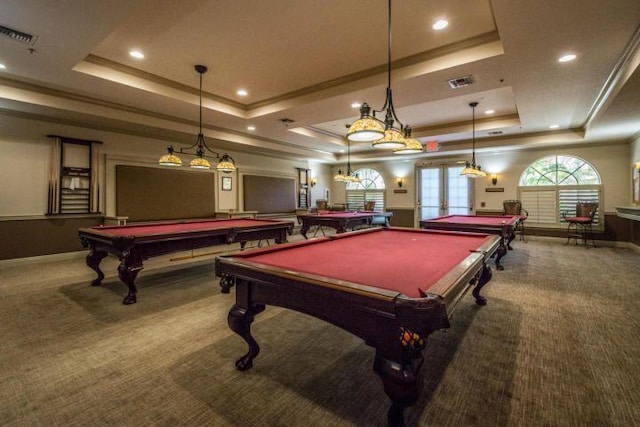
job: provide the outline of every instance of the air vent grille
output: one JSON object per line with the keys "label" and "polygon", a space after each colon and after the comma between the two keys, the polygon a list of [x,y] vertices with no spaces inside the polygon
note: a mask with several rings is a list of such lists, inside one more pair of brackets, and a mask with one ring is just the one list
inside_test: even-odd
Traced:
{"label": "air vent grille", "polygon": [[4,36],[23,43],[33,45],[37,39],[37,36],[26,33],[16,30],[0,25],[0,35]]}
{"label": "air vent grille", "polygon": [[461,77],[452,79],[448,81],[449,84],[452,89],[457,89],[465,87],[470,85],[474,83],[474,78],[471,76],[464,76],[466,77]]}

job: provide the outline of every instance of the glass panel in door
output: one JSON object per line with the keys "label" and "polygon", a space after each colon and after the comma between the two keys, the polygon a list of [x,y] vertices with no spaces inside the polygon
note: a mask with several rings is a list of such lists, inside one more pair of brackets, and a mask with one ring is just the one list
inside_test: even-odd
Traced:
{"label": "glass panel in door", "polygon": [[442,205],[442,187],[441,183],[442,171],[440,167],[436,167],[432,168],[423,168],[419,169],[420,178],[419,183],[420,190],[418,206],[420,206],[420,219],[429,219],[441,216]]}
{"label": "glass panel in door", "polygon": [[452,166],[443,165],[436,167],[427,167],[418,169],[419,179],[419,199],[417,204],[420,208],[420,219],[429,219],[452,214],[466,215],[471,214],[470,207],[471,206],[469,178],[459,175],[464,167],[456,165]]}
{"label": "glass panel in door", "polygon": [[469,189],[470,179],[465,176],[461,176],[460,173],[464,166],[449,166],[444,170],[447,176],[446,199],[447,212],[443,215],[468,215],[472,213],[470,210],[470,193]]}

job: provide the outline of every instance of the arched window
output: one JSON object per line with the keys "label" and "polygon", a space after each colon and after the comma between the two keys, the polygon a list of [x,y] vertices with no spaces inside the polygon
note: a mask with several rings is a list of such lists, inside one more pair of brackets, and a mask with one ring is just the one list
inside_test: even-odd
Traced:
{"label": "arched window", "polygon": [[576,157],[555,155],[540,159],[531,164],[523,173],[520,179],[520,186],[562,185],[581,185],[600,184],[600,178],[597,172],[589,163],[582,159]]}
{"label": "arched window", "polygon": [[364,168],[354,171],[362,180],[361,182],[348,182],[346,185],[346,197],[349,210],[363,210],[366,201],[376,202],[373,210],[383,211],[385,204],[385,186],[384,179],[375,169]]}
{"label": "arched window", "polygon": [[564,226],[563,212],[569,216],[575,215],[576,202],[596,202],[601,204],[594,222],[602,229],[602,225],[598,218],[602,208],[602,188],[600,176],[595,168],[585,160],[574,156],[560,155],[553,155],[536,160],[525,169],[520,178],[518,190],[523,207],[529,214],[528,223],[547,227]]}

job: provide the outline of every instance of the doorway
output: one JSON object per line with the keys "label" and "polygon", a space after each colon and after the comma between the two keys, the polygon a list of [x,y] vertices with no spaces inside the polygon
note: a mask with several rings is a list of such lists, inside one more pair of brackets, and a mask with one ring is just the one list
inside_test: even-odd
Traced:
{"label": "doorway", "polygon": [[430,219],[447,215],[468,215],[472,213],[473,205],[471,188],[472,180],[460,174],[465,165],[446,165],[418,167],[416,173],[418,185],[417,190],[416,216],[419,220]]}

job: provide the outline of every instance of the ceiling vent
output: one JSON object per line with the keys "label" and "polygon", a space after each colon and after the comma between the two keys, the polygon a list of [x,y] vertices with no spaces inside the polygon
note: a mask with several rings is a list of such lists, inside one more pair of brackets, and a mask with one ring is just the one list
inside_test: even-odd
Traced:
{"label": "ceiling vent", "polygon": [[7,37],[12,39],[26,44],[33,45],[37,39],[37,36],[26,33],[16,30],[0,25],[0,35]]}
{"label": "ceiling vent", "polygon": [[452,79],[448,81],[449,84],[452,89],[457,89],[465,87],[470,85],[474,83],[474,80],[472,76],[464,76],[466,77],[461,77]]}

